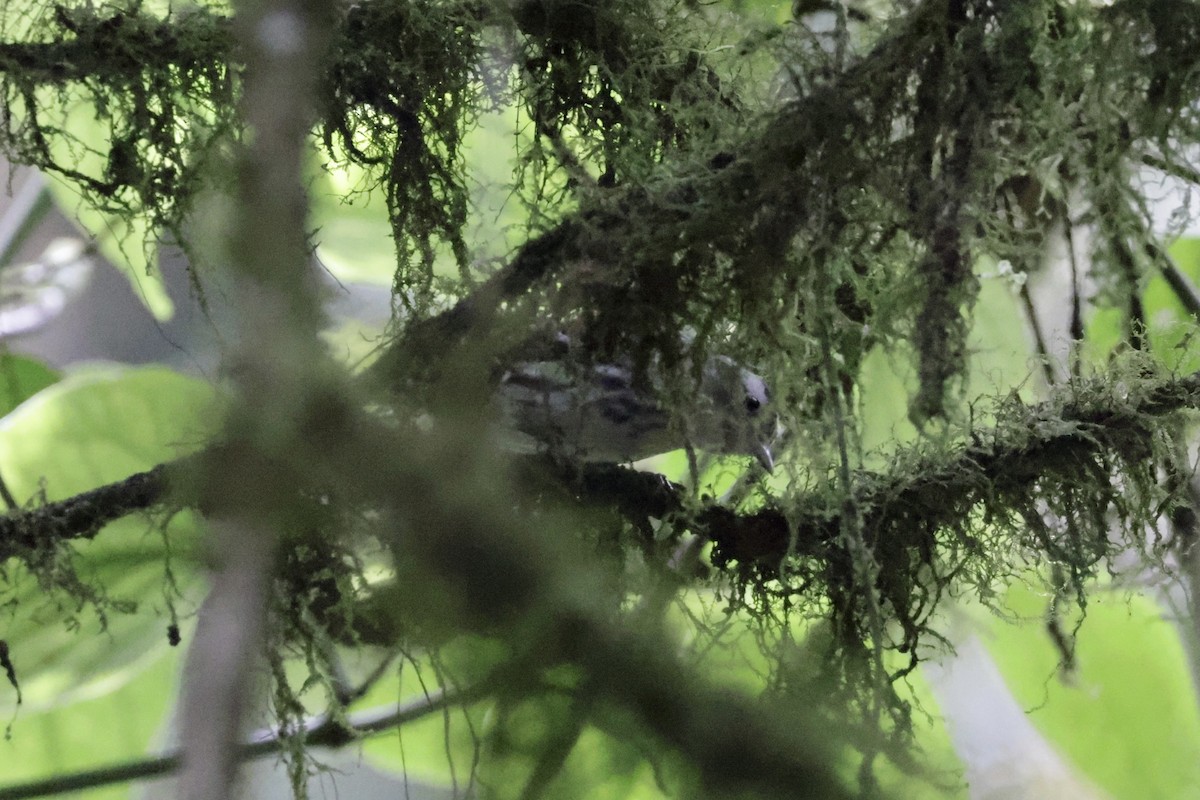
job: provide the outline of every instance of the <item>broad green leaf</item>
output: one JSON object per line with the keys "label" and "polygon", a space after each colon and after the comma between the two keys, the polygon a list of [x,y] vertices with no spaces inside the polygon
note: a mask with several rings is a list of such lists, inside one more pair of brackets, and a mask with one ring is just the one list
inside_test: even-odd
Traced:
{"label": "broad green leaf", "polygon": [[[183,591],[194,578],[190,554],[195,538],[195,522],[191,514],[177,514],[168,521],[162,513],[132,515],[107,526],[91,541],[75,542],[74,568],[81,581],[99,591],[97,604],[81,604],[62,591],[52,591],[23,565],[8,563],[0,591],[0,638],[7,639],[29,709],[105,693],[129,678],[138,662],[167,646],[168,603],[176,604],[183,615],[192,608],[173,594],[167,579],[168,566]],[[208,413],[215,395],[208,384],[165,369],[105,367],[70,376],[34,396],[0,421],[0,472],[19,502],[28,502],[42,494],[51,502],[118,480],[198,448],[212,428]],[[9,707],[9,697],[0,692],[0,709]]]}
{"label": "broad green leaf", "polygon": [[30,358],[10,353],[0,353],[0,417],[6,415],[27,399],[59,380],[59,374],[42,363]]}
{"label": "broad green leaf", "polygon": [[0,463],[18,500],[27,498],[44,488],[47,499],[59,499],[127,476],[201,447],[214,428],[215,418],[210,414],[216,396],[210,384],[163,367],[128,368],[117,366],[101,366],[75,372],[43,392],[0,421]]}
{"label": "broad green leaf", "polygon": [[[11,726],[9,739],[0,743],[0,790],[8,786],[71,772],[93,769],[138,759],[154,749],[174,694],[182,648],[161,648],[134,679],[104,696],[54,708],[39,710],[24,708],[0,723]],[[70,796],[95,800],[123,800],[131,796],[130,784],[116,784]]]}
{"label": "broad green leaf", "polygon": [[[1060,655],[1044,630],[1043,618],[1048,599],[1018,587],[1009,593],[1008,605],[1034,624],[994,624],[987,643],[1016,698],[1029,712],[1032,721],[1086,777],[1106,790],[1116,800],[1197,798],[1200,784],[1200,718],[1198,700],[1177,631],[1162,607],[1148,598],[1115,591],[1094,590],[1077,641],[1078,673],[1065,682],[1057,670]],[[1071,631],[1076,620],[1067,617],[1062,624]]]}

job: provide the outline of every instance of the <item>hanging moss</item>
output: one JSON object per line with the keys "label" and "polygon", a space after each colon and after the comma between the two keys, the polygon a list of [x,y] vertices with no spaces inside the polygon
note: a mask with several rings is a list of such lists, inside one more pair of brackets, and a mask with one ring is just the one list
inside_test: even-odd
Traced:
{"label": "hanging moss", "polygon": [[162,19],[143,14],[137,6],[97,9],[51,5],[40,14],[24,41],[0,43],[0,92],[4,98],[0,145],[10,159],[56,173],[76,184],[94,206],[121,216],[145,215],[152,224],[180,236],[182,221],[213,168],[213,160],[222,141],[235,134],[237,128],[233,80],[229,60],[232,39],[225,19],[201,7]]}
{"label": "hanging moss", "polygon": [[[789,429],[820,431],[805,484],[736,507],[676,496],[659,484],[637,503],[628,486],[605,496],[631,524],[625,531],[608,517],[593,530],[665,541],[687,530],[713,541],[711,582],[765,627],[783,632],[794,613],[827,619],[829,668],[844,696],[903,731],[910,712],[887,685],[918,662],[938,603],[953,593],[989,594],[1029,564],[1053,565],[1054,593],[1082,603],[1111,555],[1127,547],[1157,557],[1142,535],[1182,499],[1159,475],[1184,473],[1164,412],[1196,405],[1194,384],[1162,379],[1146,361],[1076,381],[1042,407],[997,401],[993,426],[970,427],[962,394],[980,258],[1011,259],[1017,272],[1031,272],[1054,225],[1092,225],[1097,304],[1125,311],[1129,341],[1140,346],[1139,290],[1156,261],[1144,203],[1128,181],[1145,163],[1198,183],[1185,150],[1197,137],[1200,9],[1184,0],[1121,0],[1113,4],[936,0],[856,23],[855,35],[823,41],[797,23],[750,25],[717,9],[672,2],[526,0],[513,3],[378,0],[344,8],[321,84],[317,129],[330,157],[363,165],[385,190],[398,255],[394,297],[409,308],[379,372],[405,391],[480,353],[510,353],[533,328],[570,327],[588,358],[660,365],[675,390],[715,351],[735,355],[766,374]],[[160,17],[129,7],[47,8],[20,41],[0,42],[5,153],[76,181],[95,205],[122,214],[142,214],[177,235],[223,147],[240,136],[236,53],[224,16],[202,9]],[[534,209],[527,242],[494,274],[479,268],[466,227],[472,210],[463,141],[483,112],[504,106],[522,110],[512,190]],[[854,391],[862,360],[876,344],[915,354],[917,383],[909,405],[913,422],[944,435],[894,452],[882,473],[864,472]],[[309,564],[285,576],[291,632],[312,644],[305,613],[326,617],[354,576],[350,567],[322,574],[324,591],[303,592]],[[68,125],[62,109],[81,103],[102,133],[86,141]],[[436,282],[434,262],[447,252],[459,269],[458,281]],[[908,665],[887,674],[880,653],[905,653]],[[539,514],[540,490],[518,499]],[[434,313],[446,296],[463,299],[447,313]],[[574,483],[553,502],[577,502]]]}

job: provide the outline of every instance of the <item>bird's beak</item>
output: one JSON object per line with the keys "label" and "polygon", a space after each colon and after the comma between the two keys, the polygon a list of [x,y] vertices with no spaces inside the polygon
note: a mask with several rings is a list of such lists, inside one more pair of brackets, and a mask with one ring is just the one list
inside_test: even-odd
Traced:
{"label": "bird's beak", "polygon": [[774,465],[773,457],[768,445],[764,444],[760,444],[755,451],[754,455],[758,461],[768,473],[772,473]]}

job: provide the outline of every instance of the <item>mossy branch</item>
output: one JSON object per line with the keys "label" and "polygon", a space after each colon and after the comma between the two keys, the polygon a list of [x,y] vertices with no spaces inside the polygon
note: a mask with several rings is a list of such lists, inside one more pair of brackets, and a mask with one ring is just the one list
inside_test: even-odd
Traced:
{"label": "mossy branch", "polygon": [[[398,255],[396,301],[411,305],[402,348],[428,351],[425,362],[438,363],[462,341],[494,336],[492,309],[508,303],[510,316],[548,310],[580,323],[597,358],[616,352],[678,357],[678,328],[687,323],[703,338],[730,318],[774,341],[783,325],[806,337],[812,272],[827,271],[845,320],[832,343],[851,381],[868,337],[908,332],[920,357],[921,386],[911,409],[916,420],[942,415],[947,393],[963,370],[968,314],[978,288],[970,269],[977,254],[1019,246],[1029,235],[1018,222],[1000,224],[1001,189],[1020,180],[1061,196],[1075,190],[1102,210],[1112,188],[1104,170],[1144,159],[1141,151],[1178,136],[1187,117],[1163,113],[1164,99],[1187,106],[1192,58],[1177,34],[1200,26],[1200,13],[1173,3],[1168,13],[1132,0],[1109,8],[1048,8],[1041,3],[922,2],[881,30],[873,48],[832,68],[808,51],[784,48],[770,55],[797,73],[798,96],[754,116],[745,111],[705,58],[692,20],[669,18],[681,32],[671,39],[662,23],[672,11],[639,3],[573,3],[567,16],[550,0],[528,0],[511,7],[472,2],[415,4],[373,0],[350,7],[336,22],[334,51],[322,74],[320,128],[330,149],[373,170],[387,190]],[[91,191],[98,205],[140,214],[176,233],[196,191],[211,176],[206,155],[241,128],[234,111],[240,59],[225,18],[202,10],[159,18],[134,10],[58,9],[24,41],[0,43],[0,66],[7,94],[6,141],[13,157],[69,176]],[[466,278],[456,290],[466,292],[477,278],[464,231],[469,203],[462,144],[478,113],[496,102],[524,104],[538,128],[522,160],[541,148],[561,148],[560,130],[576,130],[588,145],[584,160],[604,178],[570,190],[579,211],[548,220],[517,258],[448,316],[427,317],[436,251],[447,246]],[[110,134],[71,145],[102,159],[100,174],[56,153],[53,141],[71,134],[45,112],[51,86],[95,103]],[[1092,99],[1098,82],[1065,67],[1091,58],[1120,66],[1112,98]],[[379,369],[400,386],[406,354],[389,354]],[[513,38],[500,55],[485,42],[491,31]],[[1131,220],[1110,218],[1111,242],[1120,242]],[[1162,42],[1151,61],[1141,58],[1138,41]],[[1089,112],[1121,105],[1123,117]],[[1182,157],[1158,154],[1169,168]]]}
{"label": "mossy branch", "polygon": [[[1101,385],[1067,386],[1064,399],[1030,406],[1008,405],[1002,423],[970,432],[969,443],[954,453],[922,457],[919,448],[896,453],[893,473],[857,471],[852,485],[871,543],[887,551],[929,552],[929,538],[942,526],[965,532],[973,520],[1002,518],[1018,505],[1013,499],[1051,477],[1074,481],[1096,476],[1096,467],[1110,458],[1134,464],[1150,457],[1156,419],[1175,412],[1200,409],[1200,372],[1183,377],[1127,382],[1128,398],[1115,397]],[[566,500],[615,509],[640,526],[648,519],[684,515],[685,526],[714,542],[713,563],[742,573],[779,577],[785,558],[829,558],[840,534],[839,512],[827,493],[820,490],[789,499],[789,509],[771,507],[744,513],[716,503],[691,510],[688,490],[653,473],[640,472],[616,465],[585,465],[569,469],[559,464],[551,468]],[[51,541],[91,538],[108,522],[181,499],[169,491],[184,482],[197,457],[188,457],[63,500],[0,517],[0,543],[11,553]],[[546,464],[535,458],[527,462],[527,481],[545,472]]]}
{"label": "mossy branch", "polygon": [[64,499],[39,506],[11,511],[0,518],[0,562],[28,551],[53,546],[69,540],[94,538],[105,525],[130,515],[158,507],[167,502],[168,492],[174,481],[187,474],[194,466],[192,459],[187,458],[168,464],[161,464],[145,472],[136,473],[124,479]]}

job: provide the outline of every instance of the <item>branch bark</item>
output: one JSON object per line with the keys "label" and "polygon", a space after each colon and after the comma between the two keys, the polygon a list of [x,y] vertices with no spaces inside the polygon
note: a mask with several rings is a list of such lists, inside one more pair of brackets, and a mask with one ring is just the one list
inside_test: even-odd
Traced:
{"label": "branch bark", "polygon": [[218,560],[185,665],[181,704],[184,760],[178,795],[185,800],[221,800],[232,796],[237,767],[239,734],[248,709],[259,705],[254,694],[253,668],[263,653],[269,593],[276,552],[291,506],[299,466],[283,456],[295,441],[303,441],[310,418],[304,412],[324,390],[322,350],[317,341],[320,315],[316,288],[308,278],[306,222],[308,203],[301,172],[314,117],[318,67],[325,63],[334,7],[325,0],[244,0],[235,7],[234,31],[246,62],[240,109],[248,132],[235,160],[237,182],[229,241],[231,275],[235,282],[233,330],[236,344],[227,363],[236,391],[221,435],[228,447],[208,450],[198,472],[199,498],[210,512],[212,544]]}
{"label": "branch bark", "polygon": [[[981,428],[967,435],[971,443],[954,456],[922,460],[898,459],[908,465],[891,474],[861,471],[854,474],[853,492],[861,504],[868,530],[891,528],[900,520],[888,516],[897,509],[928,505],[932,515],[937,508],[987,502],[996,489],[1031,484],[1057,470],[1072,470],[1081,458],[1113,448],[1137,453],[1148,435],[1143,418],[1200,408],[1200,372],[1182,377],[1151,382],[1128,400],[1046,403],[1026,407],[1027,435],[1018,441],[998,442],[995,428]],[[691,528],[717,544],[714,558],[718,565],[776,565],[785,555],[818,556],[836,539],[840,524],[837,509],[824,508],[820,492],[798,496],[788,513],[771,507],[745,514],[719,504],[689,511],[688,490],[653,473],[640,472],[617,465],[590,464],[573,468],[559,464],[549,469],[563,496],[574,502],[614,509],[634,522],[686,513]],[[65,500],[0,517],[0,552],[11,553],[39,542],[91,538],[107,522],[169,502],[171,488],[193,470],[194,455]],[[525,480],[544,480],[547,465],[538,458],[526,462]]]}
{"label": "branch bark", "polygon": [[[417,699],[388,708],[371,710],[350,715],[342,725],[327,716],[313,718],[306,725],[303,741],[305,746],[339,748],[367,737],[389,731],[456,705],[466,704],[483,698],[486,694],[476,688],[460,691],[437,690]],[[82,771],[0,788],[0,800],[27,800],[31,798],[46,797],[133,781],[145,780],[178,772],[182,764],[183,754],[179,748],[154,757]],[[277,731],[265,731],[254,736],[237,748],[237,760],[244,761],[275,755],[294,742]]]}

